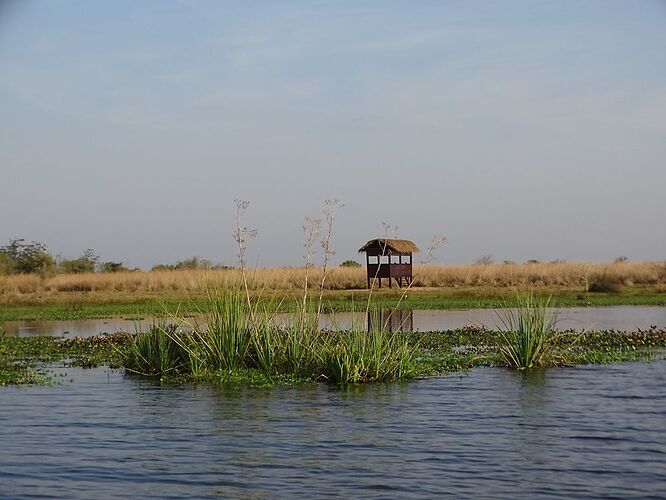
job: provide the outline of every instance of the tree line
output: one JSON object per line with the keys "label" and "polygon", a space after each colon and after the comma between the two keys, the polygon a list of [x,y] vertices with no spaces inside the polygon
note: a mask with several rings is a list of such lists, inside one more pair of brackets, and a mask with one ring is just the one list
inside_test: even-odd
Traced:
{"label": "tree line", "polygon": [[[9,244],[0,247],[0,275],[15,274],[69,274],[101,272],[106,273],[133,271],[139,270],[138,268],[130,269],[121,262],[109,261],[101,261],[93,249],[86,249],[79,257],[72,259],[63,259],[58,256],[54,256],[49,253],[45,244],[37,241],[29,242],[21,238],[9,239]],[[233,267],[214,263],[210,260],[198,257],[191,257],[172,264],[157,264],[151,267],[151,271],[218,269],[233,269]],[[360,267],[360,264],[352,260],[341,262],[340,267]]]}
{"label": "tree line", "polygon": [[[21,238],[10,239],[7,245],[0,247],[0,275],[15,274],[59,274],[94,273],[94,272],[109,273],[132,271],[140,270],[138,268],[130,269],[121,262],[109,261],[101,261],[93,249],[86,249],[79,257],[72,259],[64,259],[50,254],[45,244],[37,241],[29,242]],[[219,264],[215,264],[210,260],[197,257],[193,257],[171,264],[158,264],[153,266],[151,270],[185,270],[208,269],[230,269],[230,267]]]}
{"label": "tree line", "polygon": [[48,252],[45,244],[37,241],[28,242],[21,238],[10,239],[7,245],[0,247],[0,274],[63,273],[115,272],[126,271],[130,270],[120,262],[108,261],[102,262],[92,249],[87,249],[76,259],[63,259],[53,256]]}

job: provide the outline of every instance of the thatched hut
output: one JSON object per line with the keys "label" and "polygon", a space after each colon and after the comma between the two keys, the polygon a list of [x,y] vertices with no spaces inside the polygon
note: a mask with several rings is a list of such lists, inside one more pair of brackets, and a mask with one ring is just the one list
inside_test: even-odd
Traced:
{"label": "thatched hut", "polygon": [[413,253],[419,252],[419,248],[412,242],[408,240],[398,239],[377,238],[369,241],[359,249],[359,253],[366,252],[367,280],[367,285],[370,289],[373,280],[378,280],[378,287],[381,288],[382,278],[388,278],[389,288],[391,288],[392,282],[392,278],[396,280],[399,286],[412,284],[412,259]]}

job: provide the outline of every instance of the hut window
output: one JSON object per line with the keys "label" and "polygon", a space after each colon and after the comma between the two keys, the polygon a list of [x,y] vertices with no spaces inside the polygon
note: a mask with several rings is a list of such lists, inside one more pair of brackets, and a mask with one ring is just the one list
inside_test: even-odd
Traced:
{"label": "hut window", "polygon": [[368,256],[368,263],[371,264],[378,264],[378,257],[376,256]]}
{"label": "hut window", "polygon": [[405,256],[401,256],[401,262],[404,264],[411,264],[411,256],[407,255],[403,255]]}
{"label": "hut window", "polygon": [[381,255],[383,256],[380,256],[380,264],[388,264],[389,262],[389,256],[385,255]]}
{"label": "hut window", "polygon": [[390,260],[391,260],[391,264],[399,264],[400,262],[400,256],[398,255],[391,255]]}

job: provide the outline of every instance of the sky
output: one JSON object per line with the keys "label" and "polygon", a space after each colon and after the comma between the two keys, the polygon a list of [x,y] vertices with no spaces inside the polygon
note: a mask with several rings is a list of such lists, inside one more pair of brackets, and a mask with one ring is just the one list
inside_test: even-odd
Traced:
{"label": "sky", "polygon": [[319,217],[325,199],[341,199],[333,233],[334,262],[358,258],[357,249],[367,240],[384,234],[383,223],[393,226],[389,235],[409,239],[425,250],[434,235],[445,235],[448,243],[437,252],[437,263],[467,263],[489,253],[497,260],[607,261],[623,255],[633,260],[666,260],[666,4],[665,0],[391,1],[310,1],[28,0],[0,0],[0,245],[15,237],[45,242],[51,253],[73,258],[92,247],[102,258],[144,268],[198,256],[228,265],[235,264],[234,199],[250,201],[243,223],[258,230],[248,244],[248,262],[260,266],[298,266],[303,262],[303,217]]}

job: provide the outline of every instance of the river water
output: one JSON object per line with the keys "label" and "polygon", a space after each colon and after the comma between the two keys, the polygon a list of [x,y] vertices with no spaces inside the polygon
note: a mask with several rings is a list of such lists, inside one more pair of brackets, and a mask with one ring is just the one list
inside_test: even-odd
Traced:
{"label": "river water", "polygon": [[[652,326],[666,329],[666,307],[652,306],[611,306],[609,307],[561,308],[557,310],[557,328],[562,330],[566,329],[583,330],[612,330],[629,331],[639,329],[648,329]],[[483,326],[490,329],[496,329],[500,323],[499,316],[503,311],[495,309],[475,309],[471,310],[438,310],[386,311],[382,312],[382,322],[389,324],[393,330],[418,331],[439,331],[460,328],[467,326]],[[97,320],[51,321],[10,321],[0,325],[0,329],[10,336],[89,336],[120,331],[132,332],[149,327],[152,319],[137,321],[120,318]],[[321,328],[332,329],[348,329],[354,321],[364,324],[367,320],[363,314],[337,313],[322,316]],[[277,320],[284,321],[288,320],[288,315],[281,315]]]}
{"label": "river water", "polygon": [[476,369],[463,376],[343,389],[320,384],[269,388],[162,385],[103,368],[63,370],[62,384],[52,387],[0,387],[0,497],[128,498],[197,498],[230,497],[254,498],[325,497],[352,498],[663,498],[666,487],[666,360],[649,363],[623,363],[520,373],[502,369]]}

